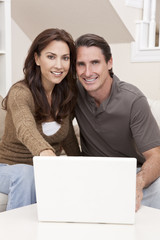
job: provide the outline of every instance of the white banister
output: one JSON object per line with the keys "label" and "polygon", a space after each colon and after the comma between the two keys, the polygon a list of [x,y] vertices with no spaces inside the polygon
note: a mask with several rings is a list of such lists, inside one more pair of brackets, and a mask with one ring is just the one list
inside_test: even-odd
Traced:
{"label": "white banister", "polygon": [[[160,16],[160,0],[126,0],[127,5],[140,8],[140,5],[143,12],[142,19],[136,21],[136,31],[135,40],[132,44],[131,49],[132,49],[131,56],[131,61],[134,62],[160,62],[160,19],[156,19]],[[159,24],[156,22],[159,21]]]}
{"label": "white banister", "polygon": [[160,48],[160,20],[159,23],[159,45],[158,45]]}
{"label": "white banister", "polygon": [[131,61],[134,62],[141,62],[156,61],[160,62],[160,18],[158,21],[159,21],[159,29],[158,29],[159,33],[159,41],[157,44],[156,41],[156,25],[158,27],[158,23],[156,23],[157,19],[155,17],[160,15],[156,15],[156,11],[160,11],[160,9],[156,9],[157,7],[160,8],[160,4],[159,2],[160,0],[143,0],[143,14],[142,19],[136,22],[136,35],[135,42],[132,42],[132,52]]}
{"label": "white banister", "polygon": [[145,21],[149,22],[150,20],[150,11],[151,7],[150,4],[151,6],[151,1],[149,0],[144,0],[143,5],[143,21]]}
{"label": "white banister", "polygon": [[[155,18],[156,14],[156,0],[151,0],[151,16],[150,20],[149,33],[149,48],[155,47],[155,43],[156,31],[156,16]],[[144,0],[145,3],[146,0]]]}
{"label": "white banister", "polygon": [[137,21],[137,31],[136,40],[138,43],[140,49],[147,48],[148,46],[149,27],[150,21],[150,14],[151,4],[151,0],[144,0],[143,3],[143,19],[141,21]]}
{"label": "white banister", "polygon": [[136,42],[137,42],[140,49],[147,48],[148,46],[148,38],[149,26],[149,22],[145,21],[138,21],[137,23],[137,27]]}

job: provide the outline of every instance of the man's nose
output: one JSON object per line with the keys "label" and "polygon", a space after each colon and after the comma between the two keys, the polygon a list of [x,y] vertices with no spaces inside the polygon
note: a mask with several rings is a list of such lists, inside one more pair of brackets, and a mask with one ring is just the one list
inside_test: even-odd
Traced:
{"label": "man's nose", "polygon": [[90,66],[86,66],[85,68],[85,72],[84,73],[86,77],[90,77],[92,74],[92,70]]}

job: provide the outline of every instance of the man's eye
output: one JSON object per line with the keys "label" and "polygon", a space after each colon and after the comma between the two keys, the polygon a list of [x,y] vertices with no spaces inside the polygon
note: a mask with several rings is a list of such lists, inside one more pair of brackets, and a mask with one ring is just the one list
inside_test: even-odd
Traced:
{"label": "man's eye", "polygon": [[99,61],[95,60],[97,61],[93,61],[92,64],[94,64],[94,65],[99,63]]}
{"label": "man's eye", "polygon": [[84,66],[84,63],[80,62],[76,64],[78,65],[76,66]]}

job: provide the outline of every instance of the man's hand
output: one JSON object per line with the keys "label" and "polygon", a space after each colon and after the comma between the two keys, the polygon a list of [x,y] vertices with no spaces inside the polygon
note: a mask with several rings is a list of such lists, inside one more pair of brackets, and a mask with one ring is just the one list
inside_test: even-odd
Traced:
{"label": "man's hand", "polygon": [[141,205],[141,202],[143,198],[143,186],[142,188],[143,184],[142,180],[141,175],[139,175],[137,174],[136,189],[136,213],[138,211]]}
{"label": "man's hand", "polygon": [[153,148],[143,153],[144,156],[146,160],[142,166],[140,171],[137,173],[136,190],[136,210],[137,212],[140,207],[143,196],[143,189],[147,187],[159,177],[160,177],[160,147],[155,147],[157,148]]}

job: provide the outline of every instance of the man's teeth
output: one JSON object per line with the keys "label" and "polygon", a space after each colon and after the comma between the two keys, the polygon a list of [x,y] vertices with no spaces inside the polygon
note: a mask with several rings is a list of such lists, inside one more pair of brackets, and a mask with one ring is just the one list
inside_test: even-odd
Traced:
{"label": "man's teeth", "polygon": [[96,80],[96,78],[93,78],[89,79],[85,79],[86,82],[91,82]]}

